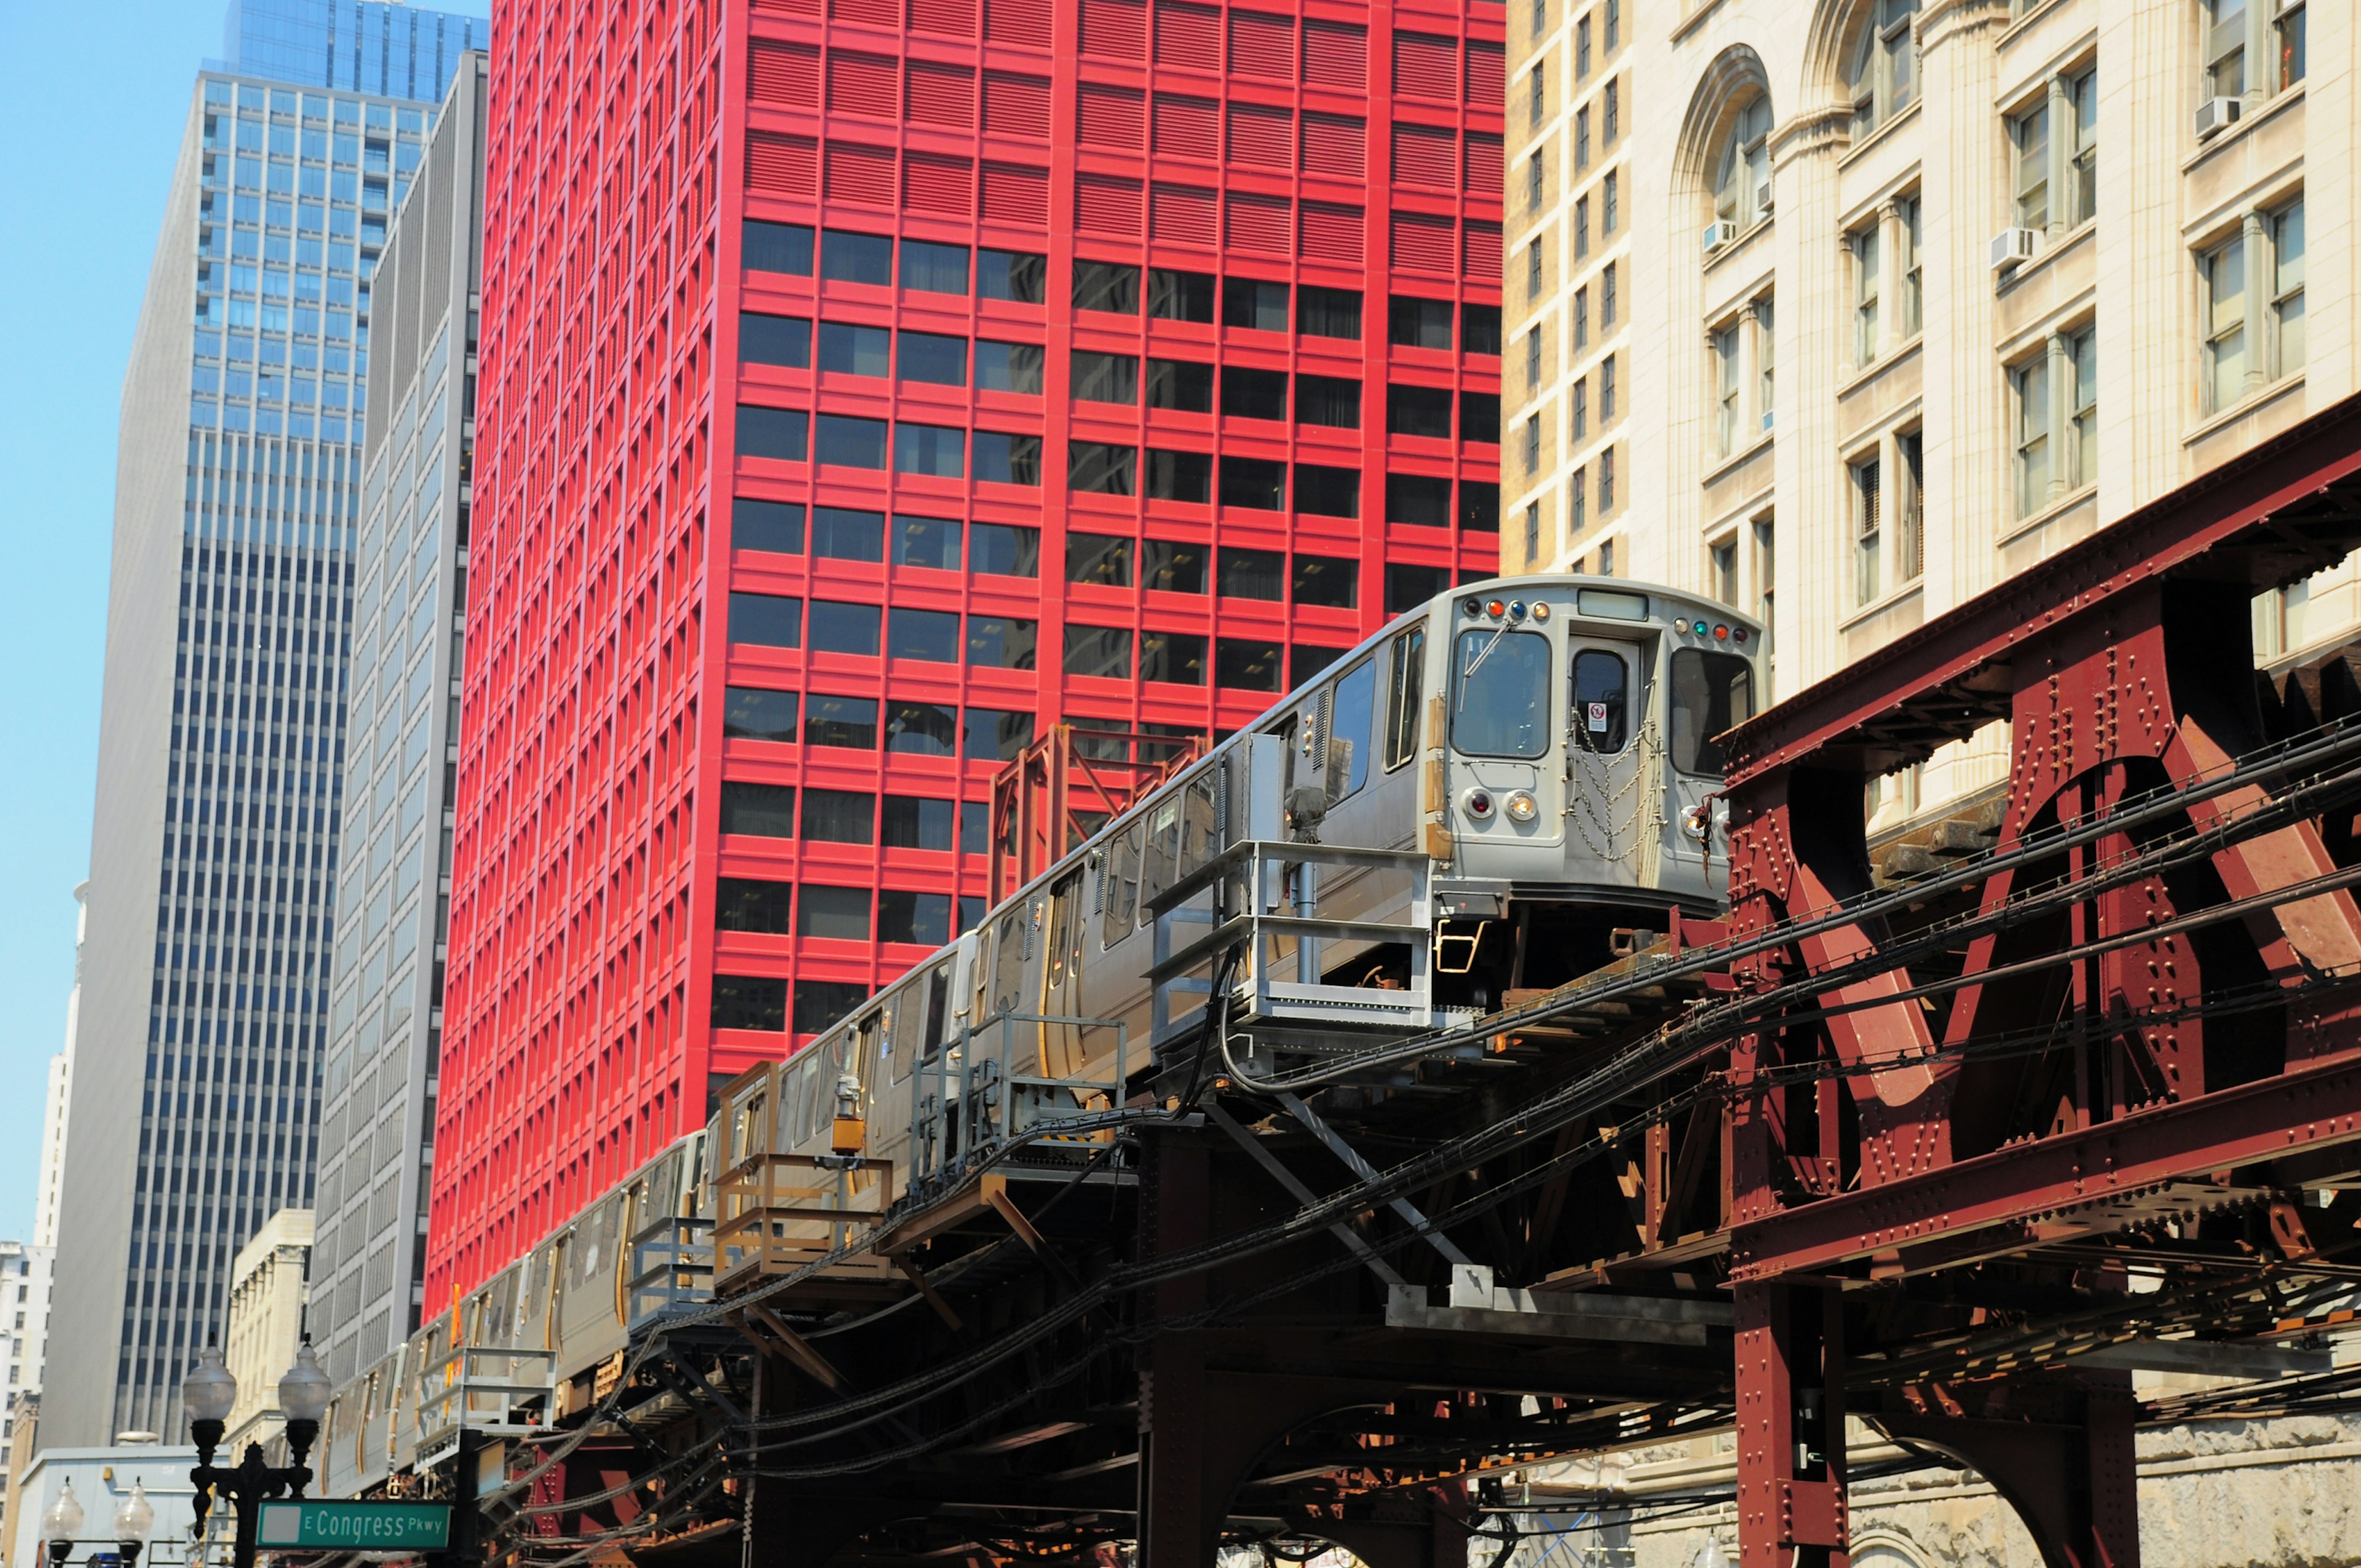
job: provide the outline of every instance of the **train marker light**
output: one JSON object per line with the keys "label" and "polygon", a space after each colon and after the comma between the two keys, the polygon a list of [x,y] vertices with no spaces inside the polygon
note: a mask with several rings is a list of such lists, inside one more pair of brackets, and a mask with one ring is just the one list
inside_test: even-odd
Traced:
{"label": "train marker light", "polygon": [[1489,792],[1481,788],[1468,790],[1463,799],[1464,808],[1470,817],[1478,820],[1488,820],[1494,815],[1495,804]]}
{"label": "train marker light", "polygon": [[1512,792],[1504,798],[1502,807],[1509,818],[1519,823],[1530,823],[1538,817],[1538,803],[1531,792],[1520,789]]}

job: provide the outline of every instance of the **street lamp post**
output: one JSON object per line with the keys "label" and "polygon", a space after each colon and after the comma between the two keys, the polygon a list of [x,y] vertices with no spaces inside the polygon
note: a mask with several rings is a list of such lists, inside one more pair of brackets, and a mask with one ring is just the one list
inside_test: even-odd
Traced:
{"label": "street lamp post", "polygon": [[69,1478],[62,1486],[59,1496],[42,1518],[42,1526],[51,1568],[64,1568],[85,1519],[84,1509],[76,1497]]}
{"label": "street lamp post", "polygon": [[192,1472],[196,1525],[201,1531],[216,1494],[236,1509],[233,1568],[254,1568],[261,1502],[285,1492],[299,1499],[313,1475],[305,1464],[333,1390],[306,1334],[290,1370],[280,1378],[278,1390],[291,1464],[284,1468],[268,1465],[259,1444],[250,1442],[237,1466],[217,1466],[212,1462],[225,1433],[225,1423],[236,1400],[237,1387],[217,1348],[208,1343],[183,1381],[181,1391],[200,1461]]}

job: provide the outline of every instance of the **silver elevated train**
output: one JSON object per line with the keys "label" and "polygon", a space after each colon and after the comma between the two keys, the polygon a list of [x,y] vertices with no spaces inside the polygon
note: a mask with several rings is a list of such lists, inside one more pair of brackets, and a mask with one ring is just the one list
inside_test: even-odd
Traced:
{"label": "silver elevated train", "polygon": [[[1101,1146],[1114,1112],[1152,1099],[1168,1042],[1199,1032],[1218,992],[1221,1030],[1249,1050],[1317,1051],[1470,1017],[1608,963],[1635,927],[1719,911],[1726,877],[1718,735],[1752,715],[1762,683],[1763,628],[1710,600],[1625,580],[1534,575],[1465,586],[1406,613],[1124,812],[961,935],[785,1061],[745,1074],[723,1091],[712,1118],[339,1390],[323,1437],[325,1495],[350,1495],[453,1453],[459,1425],[511,1429],[559,1420],[605,1394],[633,1328],[709,1285],[796,1268],[854,1243],[827,1271],[850,1286],[894,1287],[891,1255],[911,1239],[910,1212],[999,1173],[1071,1165]],[[710,1274],[682,1265],[710,1237]]]}

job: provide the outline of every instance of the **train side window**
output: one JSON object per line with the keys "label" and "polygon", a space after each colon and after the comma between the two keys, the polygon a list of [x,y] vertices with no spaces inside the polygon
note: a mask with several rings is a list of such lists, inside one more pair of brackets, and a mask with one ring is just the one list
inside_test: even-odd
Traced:
{"label": "train side window", "polygon": [[894,1081],[899,1081],[907,1077],[922,1047],[921,1039],[925,1010],[926,989],[921,983],[913,981],[899,988],[891,1003],[891,1050]]}
{"label": "train side window", "polygon": [[1178,796],[1168,796],[1151,806],[1141,881],[1140,898],[1143,920],[1148,906],[1177,881],[1180,807]]}
{"label": "train side window", "polygon": [[996,1015],[1015,1011],[1018,1004],[1022,989],[1022,974],[1025,953],[1024,925],[1027,911],[1020,909],[1002,917],[995,937],[995,959],[991,1012]]}
{"label": "train side window", "polygon": [[1384,766],[1389,771],[1412,760],[1418,751],[1424,653],[1425,631],[1418,627],[1395,639],[1389,651],[1389,680],[1387,710]]}
{"label": "train side window", "polygon": [[928,975],[927,983],[924,1049],[929,1058],[943,1046],[948,1022],[950,965],[943,964],[936,967]]}
{"label": "train side window", "polygon": [[1139,888],[1141,826],[1136,821],[1125,831],[1115,837],[1110,848],[1104,885],[1103,947],[1111,947],[1129,934],[1136,917]]}
{"label": "train side window", "polygon": [[1540,757],[1548,750],[1551,651],[1548,639],[1541,634],[1499,629],[1463,630],[1458,641],[1451,734],[1453,746],[1463,754],[1527,759]]}
{"label": "train side window", "polygon": [[1675,649],[1671,661],[1671,751],[1675,766],[1684,773],[1719,776],[1726,766],[1726,753],[1716,738],[1754,714],[1752,664],[1741,655],[1705,650]]}
{"label": "train side window", "polygon": [[1367,659],[1336,682],[1327,707],[1325,784],[1332,806],[1356,793],[1366,782],[1368,771],[1368,753],[1375,718],[1376,661]]}
{"label": "train side window", "polygon": [[1573,663],[1574,729],[1579,746],[1598,754],[1614,754],[1623,750],[1628,737],[1628,669],[1624,659],[1616,653],[1592,649],[1576,652]]}

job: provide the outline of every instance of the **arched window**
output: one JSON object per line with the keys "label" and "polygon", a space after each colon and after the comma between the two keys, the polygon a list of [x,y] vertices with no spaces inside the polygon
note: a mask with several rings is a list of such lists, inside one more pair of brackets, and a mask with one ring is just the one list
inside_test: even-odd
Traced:
{"label": "arched window", "polygon": [[1770,210],[1770,172],[1768,137],[1773,118],[1768,95],[1758,93],[1733,119],[1715,171],[1716,219],[1732,222],[1742,231]]}
{"label": "arched window", "polygon": [[1915,53],[1912,37],[1912,19],[1918,8],[1918,0],[1869,0],[1869,16],[1855,52],[1850,75],[1854,110],[1854,134],[1862,136],[1898,113],[1911,102],[1915,92]]}

